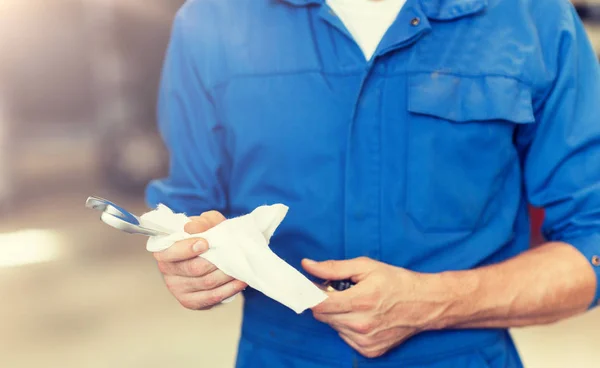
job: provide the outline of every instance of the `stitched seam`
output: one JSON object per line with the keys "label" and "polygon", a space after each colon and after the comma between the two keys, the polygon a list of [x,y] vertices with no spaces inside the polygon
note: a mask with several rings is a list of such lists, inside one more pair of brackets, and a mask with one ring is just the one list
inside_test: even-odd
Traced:
{"label": "stitched seam", "polygon": [[404,73],[409,74],[424,74],[429,73],[436,72],[441,75],[451,75],[466,78],[496,77],[499,78],[511,79],[516,81],[529,87],[533,87],[533,84],[518,77],[498,73],[466,74],[467,73],[450,72],[431,70],[417,70],[415,71],[408,71]]}
{"label": "stitched seam", "polygon": [[258,78],[267,77],[274,77],[291,75],[314,74],[320,74],[336,76],[347,76],[360,73],[363,71],[360,69],[356,69],[355,71],[341,72],[326,72],[320,69],[301,69],[301,70],[274,72],[243,73],[233,75],[226,79],[222,81],[216,82],[210,89],[217,89],[229,83],[233,80],[240,79]]}
{"label": "stitched seam", "polygon": [[[320,69],[300,69],[302,70],[275,72],[243,73],[233,75],[225,80],[215,83],[210,89],[211,91],[218,89],[236,79],[262,78],[267,77],[275,77],[292,75],[315,74],[320,74],[332,76],[348,76],[362,73],[364,69],[359,69],[342,72],[325,71]],[[514,80],[528,87],[533,88],[533,83],[526,81],[521,78],[497,73],[491,73],[471,74],[452,72],[441,72],[434,69],[429,69],[427,70],[415,70],[395,72],[390,73],[386,72],[383,73],[376,70],[371,71],[373,75],[388,77],[392,77],[413,74],[424,74],[436,72],[442,75],[449,75],[466,78],[471,78],[494,77]]]}

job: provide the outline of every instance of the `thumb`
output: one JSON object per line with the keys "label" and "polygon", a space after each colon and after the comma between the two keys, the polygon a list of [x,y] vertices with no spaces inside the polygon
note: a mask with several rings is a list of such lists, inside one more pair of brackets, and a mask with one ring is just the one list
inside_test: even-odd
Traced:
{"label": "thumb", "polygon": [[362,275],[368,272],[372,267],[373,261],[365,257],[355,258],[356,259],[338,261],[334,260],[330,260],[321,262],[317,262],[312,260],[306,259],[302,260],[302,265],[305,270],[312,275],[325,280],[338,280],[351,279],[356,282],[360,281]]}

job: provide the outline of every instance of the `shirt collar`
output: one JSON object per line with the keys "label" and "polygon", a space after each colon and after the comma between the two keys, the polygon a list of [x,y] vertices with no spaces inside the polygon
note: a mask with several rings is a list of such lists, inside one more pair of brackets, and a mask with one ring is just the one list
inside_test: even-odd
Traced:
{"label": "shirt collar", "polygon": [[[422,8],[428,18],[439,20],[450,20],[474,14],[487,8],[488,4],[488,0],[419,0]],[[324,0],[279,0],[295,6],[304,6],[322,4],[326,1]]]}

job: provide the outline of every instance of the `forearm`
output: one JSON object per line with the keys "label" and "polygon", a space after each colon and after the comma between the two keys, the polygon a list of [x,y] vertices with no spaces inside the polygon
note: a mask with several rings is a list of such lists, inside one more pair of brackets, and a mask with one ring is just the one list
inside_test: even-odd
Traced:
{"label": "forearm", "polygon": [[562,243],[548,243],[538,248],[533,249],[502,263],[473,270],[443,273],[441,277],[448,288],[452,300],[440,317],[442,328],[482,328],[491,327],[504,328],[551,323],[586,311],[594,297],[596,288],[596,277],[587,260],[572,246]]}

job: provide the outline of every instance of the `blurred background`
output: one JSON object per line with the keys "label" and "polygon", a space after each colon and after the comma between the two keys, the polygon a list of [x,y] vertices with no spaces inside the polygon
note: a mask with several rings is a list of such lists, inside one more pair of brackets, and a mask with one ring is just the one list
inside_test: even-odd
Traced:
{"label": "blurred background", "polygon": [[[160,70],[173,16],[184,0],[0,0],[0,367],[217,367],[232,367],[239,333],[241,299],[207,313],[186,311],[166,292],[152,256],[145,251],[144,238],[122,234],[99,223],[97,214],[83,208],[87,195],[107,197],[138,213],[144,212],[143,187],[149,179],[165,175],[167,157],[155,128],[155,102]],[[526,367],[600,367],[597,356],[600,346],[600,310],[551,326],[513,330]],[[600,52],[600,0],[576,3],[596,48]],[[534,211],[536,229],[543,214]]]}

